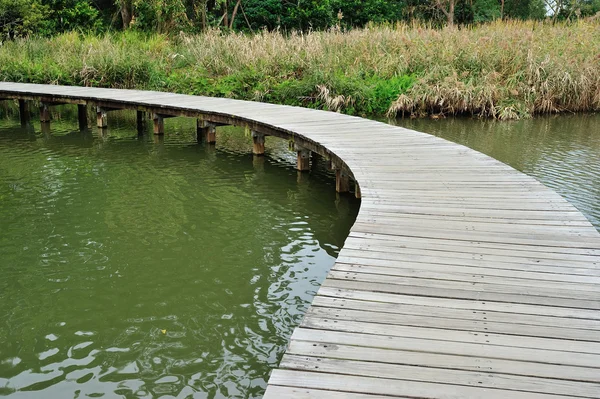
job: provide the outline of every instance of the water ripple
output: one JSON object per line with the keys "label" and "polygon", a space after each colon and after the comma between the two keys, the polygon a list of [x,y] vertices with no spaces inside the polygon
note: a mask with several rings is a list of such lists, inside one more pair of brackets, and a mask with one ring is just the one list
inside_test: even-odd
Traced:
{"label": "water ripple", "polygon": [[0,332],[0,394],[18,398],[74,397],[126,397],[149,398],[167,395],[182,397],[261,397],[270,368],[275,366],[295,325],[299,323],[319,282],[324,278],[346,236],[359,204],[350,198],[338,209],[332,176],[321,164],[299,183],[293,157],[284,141],[268,140],[266,159],[255,160],[250,156],[251,142],[241,130],[225,129],[219,132],[216,149],[194,143],[195,121],[176,118],[167,120],[165,140],[136,135],[134,113],[111,114],[108,136],[76,131],[76,111],[60,106],[61,119],[53,122],[51,134],[18,127],[18,119],[0,119],[0,319],[3,323]]}

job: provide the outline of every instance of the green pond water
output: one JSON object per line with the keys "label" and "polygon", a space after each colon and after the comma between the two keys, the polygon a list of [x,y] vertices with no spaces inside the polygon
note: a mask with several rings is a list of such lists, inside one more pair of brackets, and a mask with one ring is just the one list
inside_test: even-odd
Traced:
{"label": "green pond water", "polygon": [[110,113],[108,136],[99,136],[96,128],[84,133],[78,132],[75,107],[59,107],[49,133],[42,133],[38,121],[32,121],[32,128],[22,129],[14,109],[0,111],[0,394],[16,398],[170,398],[261,397],[271,368],[276,366],[293,331],[332,264],[357,214],[359,201],[350,196],[336,196],[334,177],[319,163],[310,173],[299,176],[295,169],[295,153],[288,152],[285,140],[267,139],[267,158],[252,159],[250,138],[242,130],[231,128],[219,131],[216,149],[195,143],[195,119],[167,119],[165,141],[156,141],[152,134],[137,137],[134,112]]}
{"label": "green pond water", "polygon": [[[359,200],[335,194],[333,177],[320,162],[306,175],[294,170],[295,154],[288,151],[286,142],[271,137],[267,142],[267,157],[255,159],[250,154],[251,142],[243,130],[228,127],[218,132],[216,147],[196,144],[194,119],[167,119],[165,140],[158,140],[151,134],[137,136],[133,112],[110,113],[108,135],[99,135],[97,129],[79,133],[74,107],[58,107],[50,132],[42,132],[37,121],[22,129],[13,106],[0,110],[0,394],[16,398],[186,398],[261,397],[271,368],[276,367],[290,336],[332,264],[358,212]],[[428,120],[399,120],[396,124],[431,133],[470,146],[538,178],[570,200],[600,229],[600,117],[594,114],[501,123],[466,119]]]}

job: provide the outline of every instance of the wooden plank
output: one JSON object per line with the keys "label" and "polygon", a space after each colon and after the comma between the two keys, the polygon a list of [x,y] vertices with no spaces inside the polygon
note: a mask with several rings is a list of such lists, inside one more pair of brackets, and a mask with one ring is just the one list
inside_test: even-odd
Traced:
{"label": "wooden plank", "polygon": [[366,272],[348,272],[332,270],[328,275],[328,279],[352,282],[379,283],[387,285],[412,287],[436,290],[452,290],[477,293],[490,298],[500,298],[506,301],[519,301],[520,297],[522,301],[531,300],[537,302],[547,301],[548,305],[554,304],[556,306],[574,307],[600,309],[600,297],[596,291],[574,291],[535,287],[531,285],[527,286],[515,286],[482,282],[468,282],[456,280],[445,280],[437,278],[427,278],[396,276],[370,273]]}
{"label": "wooden plank", "polygon": [[439,226],[440,229],[465,231],[522,234],[558,235],[578,237],[585,236],[595,238],[598,234],[596,230],[588,226],[577,227],[560,225],[557,226],[547,225],[504,223],[502,219],[497,219],[490,221],[483,219],[469,222],[449,219],[440,218],[436,220],[407,218],[401,215],[372,216],[366,213],[357,218],[357,222],[371,224],[377,224],[399,226],[407,228],[432,227]]}
{"label": "wooden plank", "polygon": [[[283,399],[287,398],[302,399],[321,399],[325,398],[332,399],[388,399],[391,397],[389,396],[374,395],[361,393],[337,392],[329,390],[310,389],[269,385],[262,399]],[[407,398],[400,396],[393,396],[396,398]]]}
{"label": "wooden plank", "polygon": [[366,250],[360,251],[360,256],[350,256],[347,250],[341,251],[338,259],[338,263],[366,265],[385,267],[418,267],[431,270],[449,269],[470,273],[479,273],[487,275],[529,277],[542,280],[571,281],[579,281],[594,284],[599,272],[597,268],[581,266],[593,266],[586,263],[580,263],[566,261],[562,264],[548,260],[543,259],[538,262],[528,262],[523,258],[519,264],[519,258],[508,257],[498,260],[475,256],[468,257],[472,254],[464,253],[465,257],[457,256],[462,253],[449,253],[449,257],[443,252],[424,252],[412,251],[407,249],[405,253],[399,252],[395,253],[390,251],[392,255],[384,254],[381,250],[377,251]]}
{"label": "wooden plank", "polygon": [[557,360],[562,356],[584,357],[600,369],[600,346],[599,342],[583,341],[578,341],[566,339],[542,338],[535,336],[526,336],[518,335],[517,331],[512,335],[488,331],[481,333],[477,331],[457,330],[451,328],[437,327],[414,327],[410,325],[403,325],[398,323],[386,322],[375,316],[370,317],[365,316],[364,320],[348,320],[352,317],[340,318],[334,317],[335,312],[329,313],[332,317],[322,316],[314,312],[307,315],[300,326],[306,328],[390,336],[462,343],[485,344],[491,347],[497,346],[508,352],[516,348],[529,349],[540,349],[559,352],[555,354]]}
{"label": "wooden plank", "polygon": [[[290,344],[286,354],[292,355],[318,357],[334,359],[353,360],[372,362],[378,364],[392,364],[434,368],[446,370],[461,370],[486,373],[490,375],[499,376],[506,375],[536,377],[555,380],[600,383],[600,375],[596,369],[587,369],[579,367],[519,361],[433,353],[417,352],[409,350],[404,350],[340,344],[341,337],[336,336],[331,338],[323,338],[315,341],[307,340],[293,340]],[[328,341],[335,341],[335,344]]]}
{"label": "wooden plank", "polygon": [[539,263],[531,263],[524,260],[517,264],[519,258],[505,258],[501,261],[484,259],[477,257],[467,257],[470,255],[464,253],[465,257],[455,256],[461,254],[440,252],[434,253],[414,253],[410,251],[406,253],[393,253],[394,259],[380,259],[388,255],[380,255],[381,251],[363,250],[360,256],[346,256],[346,251],[341,252],[342,256],[338,256],[338,263],[372,265],[384,267],[393,267],[422,268],[426,270],[454,270],[460,272],[477,272],[488,275],[528,277],[549,280],[595,283],[598,273],[598,269],[581,267],[590,265],[584,263],[566,262],[562,265],[554,265],[552,260],[539,260]]}
{"label": "wooden plank", "polygon": [[352,232],[373,233],[389,235],[422,237],[461,241],[468,241],[476,237],[479,241],[498,243],[504,243],[524,245],[533,245],[545,247],[563,247],[600,250],[600,242],[592,238],[582,237],[575,238],[562,235],[540,235],[542,234],[520,235],[514,233],[472,232],[456,230],[447,230],[423,227],[412,229],[404,229],[400,227],[392,225],[374,224],[369,224],[356,222],[351,230]]}
{"label": "wooden plank", "polygon": [[[482,285],[481,291],[476,288],[468,289],[451,288],[448,284],[444,286],[438,283],[436,287],[429,287],[428,284],[435,282],[430,280],[422,281],[415,279],[411,281],[405,281],[405,284],[389,284],[386,278],[358,276],[354,279],[350,276],[337,279],[337,274],[331,275],[323,282],[322,287],[370,291],[382,293],[410,295],[443,298],[488,301],[521,304],[542,305],[549,306],[595,310],[600,310],[600,303],[596,300],[554,297],[539,295],[531,295],[516,293],[501,292],[497,289],[485,292],[486,287]],[[420,285],[412,285],[418,283]]]}
{"label": "wooden plank", "polygon": [[504,219],[524,219],[547,220],[556,220],[587,221],[579,212],[537,211],[514,211],[486,209],[469,209],[457,207],[423,207],[399,205],[379,203],[375,204],[364,201],[361,206],[361,210],[372,210],[421,215],[432,215],[462,217],[472,217]]}
{"label": "wooden plank", "polygon": [[498,346],[482,343],[462,342],[416,338],[354,332],[313,329],[299,327],[295,330],[292,336],[292,340],[312,341],[335,344],[359,346],[375,348],[414,351],[426,353],[437,353],[441,354],[531,362],[556,365],[573,366],[594,369],[597,374],[600,370],[600,356],[592,354],[530,348]]}
{"label": "wooden plank", "polygon": [[600,342],[600,332],[596,330],[577,329],[568,327],[550,326],[537,326],[530,324],[522,324],[508,321],[500,322],[494,322],[486,318],[478,320],[466,320],[462,318],[453,318],[455,312],[446,308],[444,312],[431,312],[439,315],[435,317],[425,313],[417,315],[406,314],[400,309],[393,313],[387,312],[378,312],[373,309],[367,310],[360,310],[320,307],[313,305],[308,311],[305,318],[309,320],[313,317],[317,319],[322,319],[337,321],[357,321],[381,324],[389,324],[413,327],[421,327],[485,333],[507,334],[513,336],[517,336],[560,339],[578,341]]}
{"label": "wooden plank", "polygon": [[450,301],[446,303],[440,301],[429,303],[426,299],[416,304],[399,302],[395,303],[379,301],[374,300],[379,298],[374,294],[371,299],[350,299],[338,298],[335,293],[323,288],[313,300],[312,305],[308,312],[315,309],[324,308],[330,310],[334,308],[377,312],[378,313],[389,313],[395,315],[410,315],[423,316],[431,318],[452,318],[467,321],[466,325],[471,321],[497,323],[506,323],[533,326],[552,327],[571,330],[600,331],[600,320],[580,319],[570,317],[550,316],[491,310],[475,310],[454,307],[454,302]]}
{"label": "wooden plank", "polygon": [[[355,299],[376,302],[395,304],[408,304],[426,306],[432,306],[455,309],[466,309],[474,312],[478,311],[486,313],[491,312],[501,312],[531,316],[544,316],[562,318],[571,318],[575,320],[600,320],[600,312],[593,310],[529,304],[472,299],[451,298],[416,295],[408,295],[377,292],[361,289],[352,289],[337,287],[329,287],[330,283],[327,279],[319,290],[318,295],[347,299]],[[567,324],[571,325],[572,321]]]}
{"label": "wooden plank", "polygon": [[[420,270],[413,268],[406,268],[383,266],[374,266],[361,263],[348,264],[336,263],[333,268],[333,272],[345,273],[349,276],[358,276],[353,280],[361,280],[364,276],[371,282],[371,275],[390,277],[393,282],[401,281],[402,284],[418,279],[435,280],[449,287],[465,289],[469,282],[483,291],[493,287],[489,292],[516,292],[534,295],[562,297],[577,297],[595,300],[598,292],[599,286],[592,284],[558,281],[552,281],[527,278],[495,276],[481,273],[463,273],[450,270],[444,272],[437,270]],[[341,278],[350,279],[350,277],[342,277],[338,274],[335,278]],[[437,282],[436,284],[431,287],[438,287]]]}
{"label": "wooden plank", "polygon": [[585,383],[561,380],[550,380],[537,377],[530,377],[510,375],[501,375],[484,372],[477,372],[458,370],[433,368],[418,366],[402,365],[350,360],[334,359],[323,357],[304,356],[288,354],[282,360],[280,367],[287,369],[312,372],[316,371],[325,373],[354,375],[359,376],[439,383],[451,385],[458,385],[514,391],[541,393],[551,395],[563,395],[579,397],[594,397],[600,393],[600,384],[594,383]]}
{"label": "wooden plank", "polygon": [[[278,369],[272,372],[269,384],[277,385],[358,393],[368,393],[393,396],[402,395],[418,398],[429,398],[433,397],[447,399],[469,398],[502,399],[510,398],[519,399],[548,398],[549,395],[516,391],[509,391],[457,385],[448,386],[444,384],[440,384],[378,378],[340,375],[335,374],[285,370]],[[571,396],[553,395],[552,398],[572,398]]]}
{"label": "wooden plank", "polygon": [[491,242],[480,240],[477,234],[469,240],[446,240],[442,238],[430,237],[420,237],[364,232],[356,232],[350,231],[349,238],[359,238],[372,240],[374,242],[400,242],[404,243],[409,242],[427,242],[432,244],[430,248],[435,248],[439,246],[445,249],[449,246],[472,246],[479,249],[487,248],[496,249],[509,249],[518,253],[522,251],[533,253],[533,252],[564,254],[584,255],[589,256],[589,260],[590,264],[598,265],[599,260],[600,250],[592,248],[558,247],[551,247],[536,245],[519,243],[503,242]]}
{"label": "wooden plank", "polygon": [[408,237],[404,242],[400,236],[393,240],[380,240],[353,236],[348,238],[345,243],[344,248],[369,252],[385,252],[399,256],[434,256],[441,255],[445,257],[478,260],[494,263],[510,263],[528,265],[561,266],[575,269],[600,270],[600,263],[594,257],[587,254],[566,253],[547,251],[539,251],[539,246],[531,250],[517,246],[512,248],[492,245],[483,245],[477,242],[457,243],[433,239],[431,240]]}
{"label": "wooden plank", "polygon": [[531,271],[525,266],[521,268],[508,269],[487,267],[483,265],[473,266],[460,262],[460,260],[454,264],[450,262],[444,263],[444,259],[436,260],[440,263],[431,263],[424,261],[396,261],[374,257],[368,258],[366,253],[361,257],[352,257],[345,253],[343,257],[339,257],[333,269],[338,271],[365,272],[376,274],[384,274],[423,278],[435,278],[453,280],[483,282],[514,285],[530,285],[535,286],[563,288],[578,290],[597,291],[600,287],[600,278],[592,273],[588,275],[576,275],[568,274],[569,268],[559,269],[565,273],[538,272]]}

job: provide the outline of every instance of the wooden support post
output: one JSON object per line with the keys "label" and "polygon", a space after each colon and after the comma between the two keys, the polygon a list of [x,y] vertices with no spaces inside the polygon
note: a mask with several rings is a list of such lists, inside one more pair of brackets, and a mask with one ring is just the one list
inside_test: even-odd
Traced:
{"label": "wooden support post", "polygon": [[163,135],[164,133],[164,117],[158,114],[154,114],[153,117],[153,131],[155,135]]}
{"label": "wooden support post", "polygon": [[360,188],[359,183],[355,181],[355,196],[357,199],[361,199],[361,192]]}
{"label": "wooden support post", "polygon": [[101,107],[97,107],[97,127],[100,128],[106,128],[107,126],[107,111]]}
{"label": "wooden support post", "polygon": [[143,134],[146,129],[146,112],[144,111],[139,111],[138,109],[137,114],[137,128],[138,134]]}
{"label": "wooden support post", "polygon": [[30,118],[29,111],[27,104],[25,100],[20,99],[19,101],[18,99],[19,105],[20,118],[21,124],[22,126],[26,126],[29,122]]}
{"label": "wooden support post", "polygon": [[300,171],[308,171],[310,168],[310,150],[305,149],[300,147],[296,147],[297,155],[297,170]]}
{"label": "wooden support post", "polygon": [[202,120],[202,119],[198,119],[196,120],[197,124],[197,139],[198,143],[201,143],[204,139],[204,131],[205,121]]}
{"label": "wooden support post", "polygon": [[48,104],[44,103],[40,103],[40,122],[45,123],[49,123],[51,119],[51,117],[49,108]]}
{"label": "wooden support post", "polygon": [[334,171],[336,170],[336,166],[333,160],[329,159],[326,164],[326,169],[329,171]]}
{"label": "wooden support post", "polygon": [[208,144],[212,144],[216,143],[216,125],[201,119],[197,119],[197,138],[198,142],[204,141]]}
{"label": "wooden support post", "polygon": [[208,124],[208,125],[206,129],[206,143],[209,144],[215,144],[216,142],[216,126],[213,124]]}
{"label": "wooden support post", "polygon": [[345,193],[349,192],[350,188],[350,182],[348,174],[342,169],[340,168],[336,168],[336,192],[341,193]]}
{"label": "wooden support post", "polygon": [[79,104],[77,105],[78,109],[78,119],[79,129],[80,131],[84,131],[88,127],[87,114],[87,105],[85,104]]}
{"label": "wooden support post", "polygon": [[261,156],[265,154],[265,135],[257,132],[256,131],[252,131],[253,147],[253,154],[256,155]]}

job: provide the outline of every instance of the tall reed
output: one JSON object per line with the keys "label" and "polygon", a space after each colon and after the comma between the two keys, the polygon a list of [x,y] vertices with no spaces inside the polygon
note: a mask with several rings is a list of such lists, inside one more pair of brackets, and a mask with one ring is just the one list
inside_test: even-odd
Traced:
{"label": "tall reed", "polygon": [[497,22],[464,29],[437,29],[424,25],[373,26],[357,30],[283,34],[263,31],[253,35],[212,31],[197,36],[175,35],[151,35],[133,32],[113,33],[97,36],[69,33],[48,39],[34,38],[6,42],[0,45],[0,79],[11,81],[160,90],[202,95],[219,96],[321,108],[361,115],[428,115],[470,114],[502,119],[522,118],[539,113],[574,111],[595,111],[600,109],[600,21],[588,20],[566,25],[535,22]]}

